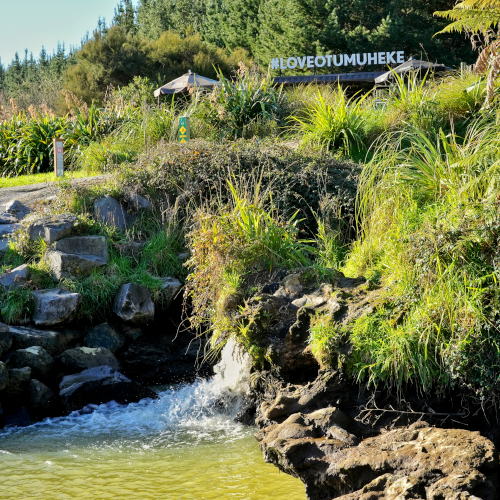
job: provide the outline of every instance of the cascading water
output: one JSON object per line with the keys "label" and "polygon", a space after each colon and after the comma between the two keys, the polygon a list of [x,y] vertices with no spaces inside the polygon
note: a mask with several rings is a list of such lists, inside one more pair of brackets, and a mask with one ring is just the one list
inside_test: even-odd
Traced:
{"label": "cascading water", "polygon": [[249,388],[250,360],[234,342],[227,342],[213,377],[159,391],[158,399],[123,405],[112,403],[89,407],[64,417],[48,419],[28,427],[3,429],[0,433],[0,499],[51,498],[117,498],[218,499],[225,498],[258,499],[304,499],[303,488],[299,482],[280,473],[271,466],[263,463],[252,435],[253,429],[236,423],[234,419]]}

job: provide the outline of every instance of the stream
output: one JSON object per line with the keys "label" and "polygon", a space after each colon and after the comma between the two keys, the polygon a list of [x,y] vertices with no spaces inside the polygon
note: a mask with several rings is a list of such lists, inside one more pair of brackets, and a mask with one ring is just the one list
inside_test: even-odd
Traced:
{"label": "stream", "polygon": [[300,500],[305,498],[304,487],[299,480],[280,472],[273,466],[265,463],[253,434],[255,429],[235,422],[234,417],[238,412],[249,374],[244,357],[235,355],[234,345],[228,343],[211,379],[160,389],[159,398],[126,405],[111,403],[90,406],[64,417],[50,418],[27,427],[13,427],[0,430],[0,499],[75,499],[84,498],[103,499],[114,498],[145,499],[191,499]]}

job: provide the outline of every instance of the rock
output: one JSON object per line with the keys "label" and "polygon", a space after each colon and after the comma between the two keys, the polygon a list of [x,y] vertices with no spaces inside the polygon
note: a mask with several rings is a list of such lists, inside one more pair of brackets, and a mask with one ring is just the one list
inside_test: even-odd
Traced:
{"label": "rock", "polygon": [[66,350],[58,357],[66,372],[71,373],[75,373],[85,369],[103,365],[111,366],[110,367],[118,370],[119,364],[112,352],[108,349],[100,347],[96,348],[84,347],[77,347]]}
{"label": "rock", "polygon": [[89,255],[85,255],[69,254],[58,251],[51,250],[46,253],[45,260],[57,279],[59,280],[65,277],[75,277],[88,275],[95,269],[104,266],[107,262],[100,257]]}
{"label": "rock", "polygon": [[96,348],[100,347],[109,349],[113,353],[120,349],[124,344],[124,340],[108,323],[103,323],[92,328],[85,337],[84,342],[87,347]]}
{"label": "rock", "polygon": [[74,316],[80,301],[80,294],[63,290],[58,288],[54,289],[42,290],[33,292],[35,307],[32,319],[37,326],[48,326],[60,324],[69,320]]}
{"label": "rock", "polygon": [[108,260],[108,250],[106,237],[102,236],[93,235],[91,236],[76,236],[62,239],[56,242],[53,246],[54,250],[69,254],[73,254],[98,257],[103,260],[104,264],[106,264]]}
{"label": "rock", "polygon": [[104,224],[115,228],[124,232],[127,227],[125,212],[123,208],[119,202],[110,196],[105,196],[94,201],[94,216],[96,220]]}
{"label": "rock", "polygon": [[123,324],[120,329],[120,333],[124,335],[127,339],[133,340],[137,340],[144,335],[144,333],[142,329],[138,327],[131,325]]}
{"label": "rock", "polygon": [[12,335],[10,331],[8,326],[2,323],[0,323],[0,358],[11,348],[12,344]]}
{"label": "rock", "polygon": [[42,379],[46,379],[50,372],[54,364],[54,360],[50,354],[41,346],[34,346],[14,351],[9,358],[9,366],[15,368],[30,367],[33,375]]}
{"label": "rock", "polygon": [[4,238],[0,238],[0,256],[2,256],[8,250],[9,244],[8,240]]}
{"label": "rock", "polygon": [[137,211],[150,209],[152,205],[150,201],[146,198],[136,193],[132,193],[128,195],[128,201],[130,204],[133,210]]}
{"label": "rock", "polygon": [[79,334],[69,330],[59,331],[41,330],[28,327],[16,326],[9,326],[8,330],[12,337],[12,342],[14,349],[21,349],[33,346],[41,346],[52,355],[60,353],[67,348],[69,344],[77,340]]}
{"label": "rock", "polygon": [[4,238],[8,236],[16,231],[21,228],[21,224],[0,224],[0,238]]}
{"label": "rock", "polygon": [[31,209],[22,203],[18,200],[11,200],[5,204],[4,210],[8,213],[15,216],[16,218],[20,220],[22,219],[31,212]]}
{"label": "rock", "polygon": [[18,218],[10,213],[4,212],[5,213],[0,213],[0,224],[14,224],[18,222]]}
{"label": "rock", "polygon": [[76,216],[69,214],[61,214],[63,215],[50,216],[46,216],[39,218],[28,225],[28,233],[31,240],[43,239],[47,244],[51,244],[54,242],[72,234],[74,230],[78,220]]}
{"label": "rock", "polygon": [[8,370],[6,366],[3,362],[0,361],[0,391],[1,391],[7,387],[9,381],[9,377]]}
{"label": "rock", "polygon": [[123,320],[135,324],[143,324],[152,321],[154,318],[155,307],[148,289],[140,285],[130,283],[122,285],[115,299],[113,309],[114,313]]}
{"label": "rock", "polygon": [[108,366],[96,366],[76,374],[67,376],[63,378],[60,384],[60,390],[59,394],[63,404],[67,411],[77,410],[88,404],[100,404],[113,400],[123,404],[138,401],[145,398],[155,398],[158,396],[153,391],[132,381],[119,372]]}
{"label": "rock", "polygon": [[27,391],[29,382],[31,378],[31,368],[27,367],[21,368],[13,368],[8,370],[8,381],[7,385],[4,390],[4,394],[9,398],[16,398],[22,395]]}
{"label": "rock", "polygon": [[29,267],[26,263],[12,270],[7,272],[0,275],[0,286],[3,286],[5,288],[11,288],[18,287],[24,284],[29,280],[30,274]]}
{"label": "rock", "polygon": [[161,288],[163,297],[167,304],[171,302],[175,298],[179,291],[182,287],[182,283],[178,279],[170,277],[166,277],[164,278],[160,278],[162,283],[161,284]]}
{"label": "rock", "polygon": [[43,383],[36,379],[31,379],[29,387],[29,404],[31,408],[37,412],[44,412],[48,410],[53,404],[55,395],[53,391]]}

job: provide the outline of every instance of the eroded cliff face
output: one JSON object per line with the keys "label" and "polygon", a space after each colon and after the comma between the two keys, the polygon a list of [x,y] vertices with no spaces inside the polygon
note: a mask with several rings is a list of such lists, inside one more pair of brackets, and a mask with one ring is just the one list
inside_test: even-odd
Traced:
{"label": "eroded cliff face", "polygon": [[[438,499],[497,499],[500,495],[497,477],[500,473],[498,452],[492,441],[477,431],[457,427],[449,419],[446,426],[434,426],[435,420],[423,421],[424,413],[408,412],[403,423],[394,419],[377,419],[375,424],[363,423],[359,417],[361,408],[368,400],[360,387],[347,380],[343,372],[323,368],[312,354],[309,341],[310,321],[317,314],[327,314],[334,318],[338,327],[347,326],[356,318],[376,307],[378,291],[369,289],[363,279],[349,279],[338,273],[327,283],[313,285],[300,273],[286,276],[282,280],[267,287],[268,293],[262,293],[247,302],[247,312],[253,319],[254,336],[273,353],[275,364],[272,371],[256,373],[254,390],[257,402],[255,422],[259,428],[257,436],[266,459],[284,471],[301,479],[305,484],[309,498],[316,500],[329,500],[334,498],[367,500]],[[340,343],[338,348],[348,351],[349,345]]]}

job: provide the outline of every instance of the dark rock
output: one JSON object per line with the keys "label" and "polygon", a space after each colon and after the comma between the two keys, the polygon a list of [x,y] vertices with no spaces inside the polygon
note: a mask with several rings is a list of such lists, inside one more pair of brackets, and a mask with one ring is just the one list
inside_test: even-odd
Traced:
{"label": "dark rock", "polygon": [[5,238],[5,237],[10,235],[22,227],[21,226],[20,224],[0,224],[0,238]]}
{"label": "dark rock", "polygon": [[35,307],[34,313],[32,318],[35,324],[41,326],[50,326],[60,324],[70,320],[74,316],[80,301],[80,294],[60,289],[50,289],[48,290],[42,290],[33,292]]}
{"label": "dark rock", "polygon": [[125,211],[119,202],[110,196],[106,196],[96,200],[94,203],[94,216],[96,220],[104,224],[115,228],[121,231],[125,231],[127,225]]}
{"label": "dark rock", "polygon": [[87,334],[84,340],[86,346],[95,348],[100,347],[109,349],[113,353],[120,349],[124,344],[124,340],[107,322],[93,327]]}
{"label": "dark rock", "polygon": [[99,236],[93,235],[91,236],[76,236],[62,239],[56,242],[53,246],[54,250],[69,254],[73,254],[98,257],[103,260],[104,264],[106,264],[108,260],[108,252],[107,241],[104,236]]}
{"label": "dark rock", "polygon": [[164,300],[168,304],[175,298],[179,291],[182,287],[182,283],[178,279],[170,277],[166,277],[164,278],[160,278],[161,282],[161,286],[162,294]]}
{"label": "dark rock", "polygon": [[2,323],[0,323],[0,357],[1,357],[11,348],[12,344],[12,335],[10,331],[8,326]]}
{"label": "dark rock", "polygon": [[144,333],[142,329],[138,327],[131,325],[123,324],[120,329],[121,334],[125,336],[126,338],[134,341],[137,340],[144,335]]}
{"label": "dark rock", "polygon": [[43,383],[36,379],[31,379],[29,387],[29,403],[31,408],[37,412],[45,412],[51,408],[54,402],[55,395],[53,391]]}
{"label": "dark rock", "polygon": [[80,333],[71,330],[55,331],[34,329],[34,328],[18,326],[9,326],[8,331],[12,337],[12,344],[15,349],[21,349],[32,346],[41,346],[52,355],[60,353],[64,350],[73,342],[79,338]]}
{"label": "dark rock", "polygon": [[74,231],[77,221],[77,217],[70,214],[64,214],[60,215],[39,217],[28,226],[28,233],[31,240],[43,239],[47,244],[51,244],[56,241],[71,235]]}
{"label": "dark rock", "polygon": [[75,373],[85,369],[103,365],[107,365],[114,369],[118,369],[119,364],[112,352],[106,348],[76,347],[65,351],[59,356],[59,360],[67,373]]}
{"label": "dark rock", "polygon": [[4,390],[4,394],[10,398],[16,398],[22,395],[27,392],[28,387],[31,376],[31,368],[27,367],[21,368],[12,368],[8,370],[8,381],[7,385]]}
{"label": "dark rock", "polygon": [[7,387],[9,381],[9,377],[8,370],[4,363],[0,361],[0,391],[1,391]]}
{"label": "dark rock", "polygon": [[16,268],[0,275],[0,286],[7,288],[12,288],[21,286],[26,283],[29,279],[30,273],[28,264],[24,264]]}
{"label": "dark rock", "polygon": [[91,273],[93,270],[106,265],[107,261],[98,256],[86,255],[70,254],[54,250],[49,250],[45,256],[45,260],[57,279],[61,279],[65,277],[74,277],[85,276]]}
{"label": "dark rock", "polygon": [[38,346],[33,346],[27,348],[14,351],[9,358],[9,366],[15,368],[30,367],[32,372],[33,376],[46,379],[50,372],[53,366],[54,360],[50,354],[42,347]]}
{"label": "dark rock", "polygon": [[4,238],[0,238],[0,256],[2,256],[8,250],[9,244],[8,240]]}
{"label": "dark rock", "polygon": [[155,307],[148,289],[140,285],[130,283],[122,285],[115,299],[113,309],[114,313],[123,320],[135,324],[143,324],[152,321],[154,317]]}
{"label": "dark rock", "polygon": [[100,404],[113,400],[119,403],[126,403],[135,402],[145,398],[155,398],[158,396],[153,391],[132,381],[119,372],[108,366],[97,366],[63,378],[60,384],[60,390],[59,394],[63,404],[67,411],[77,410],[89,404]]}
{"label": "dark rock", "polygon": [[14,224],[18,222],[18,218],[15,215],[5,212],[1,213],[0,214],[0,224]]}
{"label": "dark rock", "polygon": [[31,212],[30,208],[22,203],[18,200],[11,200],[5,204],[5,209],[4,207],[5,212],[15,216],[19,220],[23,219],[27,215]]}
{"label": "dark rock", "polygon": [[133,210],[137,211],[150,209],[152,205],[150,201],[146,198],[136,193],[130,193],[128,196],[128,201]]}

